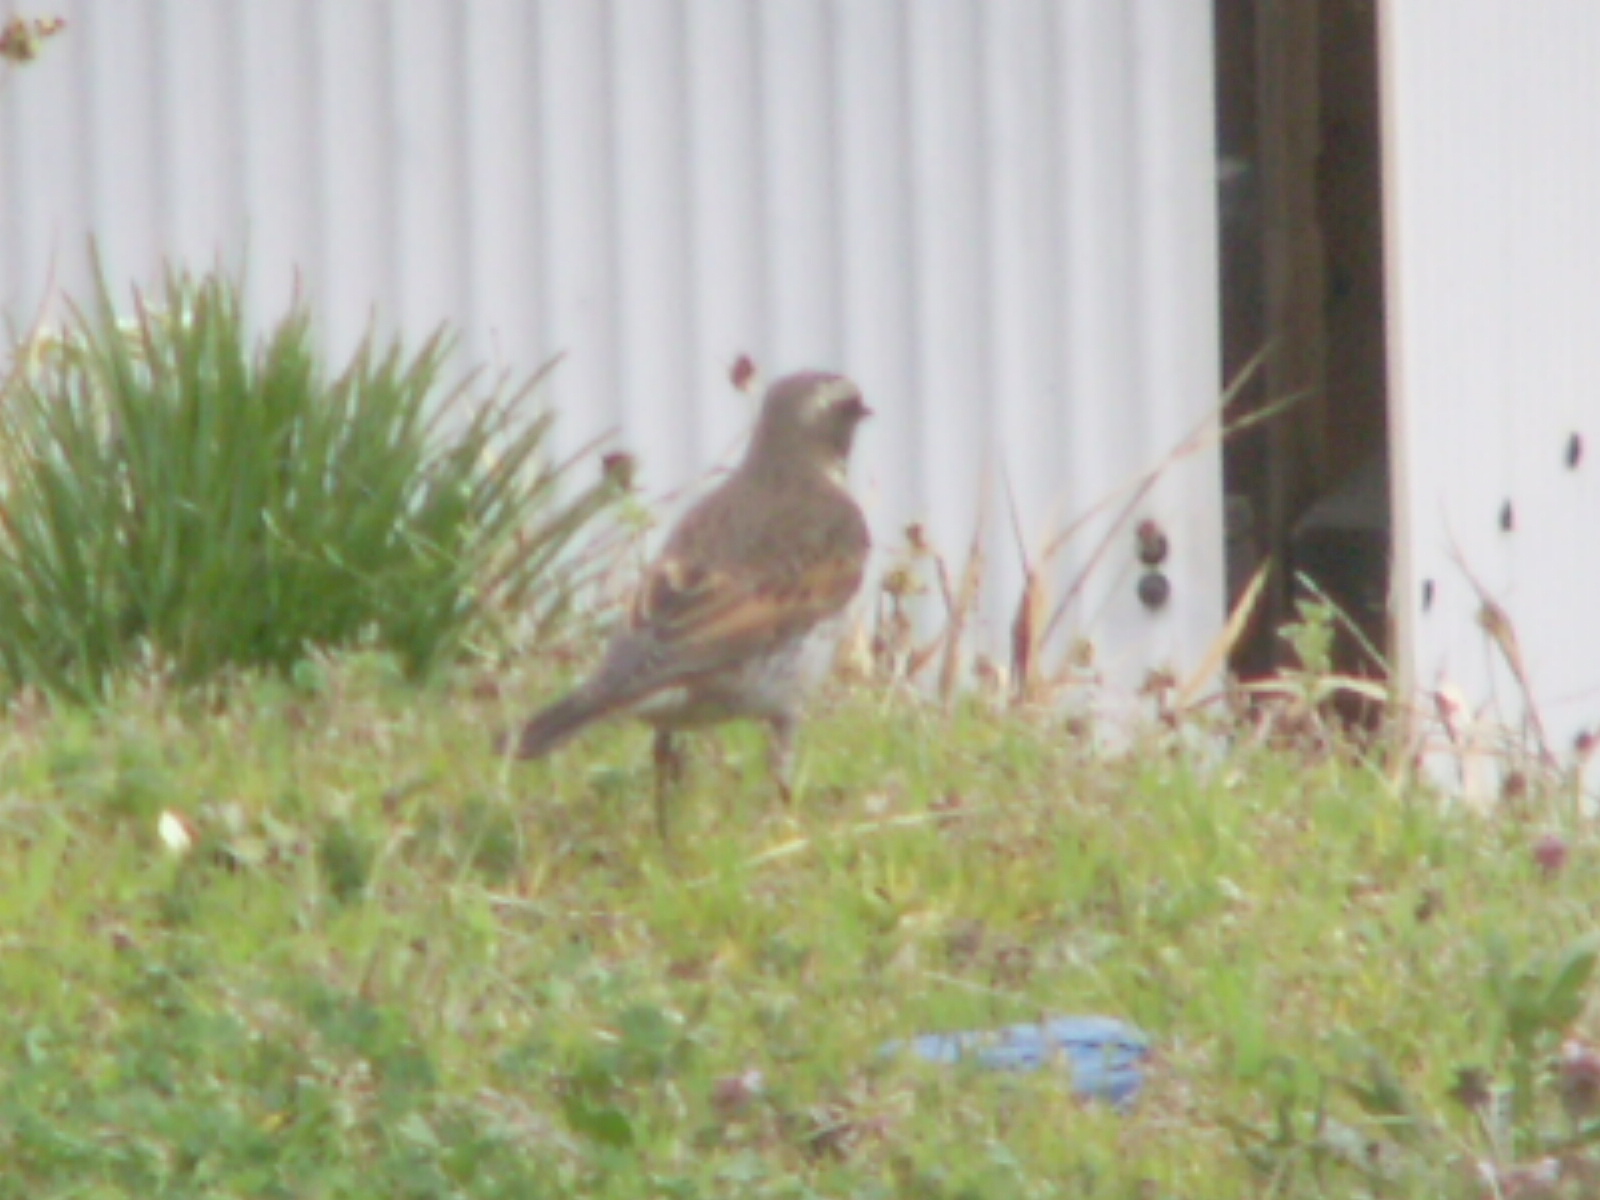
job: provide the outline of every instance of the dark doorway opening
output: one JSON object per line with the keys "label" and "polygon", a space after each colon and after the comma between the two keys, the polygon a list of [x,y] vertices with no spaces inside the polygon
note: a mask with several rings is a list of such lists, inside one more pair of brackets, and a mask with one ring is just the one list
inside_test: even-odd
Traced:
{"label": "dark doorway opening", "polygon": [[1255,618],[1235,649],[1232,667],[1243,678],[1261,677],[1286,664],[1290,649],[1277,632],[1293,618],[1307,578],[1345,613],[1361,634],[1342,630],[1335,648],[1336,668],[1372,677],[1384,674],[1391,649],[1387,608],[1390,543],[1378,50],[1375,0],[1215,0],[1215,18],[1224,384],[1231,384],[1259,354],[1261,361],[1226,414],[1230,423],[1281,405],[1281,411],[1225,442],[1230,607],[1264,561],[1271,565]]}

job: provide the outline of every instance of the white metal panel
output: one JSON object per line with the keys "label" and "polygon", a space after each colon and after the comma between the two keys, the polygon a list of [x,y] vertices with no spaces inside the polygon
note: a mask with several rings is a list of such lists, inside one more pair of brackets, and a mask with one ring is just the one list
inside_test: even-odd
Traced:
{"label": "white metal panel", "polygon": [[689,152],[697,162],[725,164],[721,169],[690,172],[687,239],[692,248],[693,285],[688,298],[671,301],[674,308],[687,302],[696,350],[683,383],[698,402],[684,405],[692,431],[694,462],[703,464],[726,454],[746,429],[747,410],[725,399],[726,366],[743,353],[760,353],[768,324],[767,284],[763,263],[762,113],[754,98],[760,95],[761,65],[756,54],[759,14],[754,6],[729,6],[722,0],[688,0],[686,15],[686,74]]}
{"label": "white metal panel", "polygon": [[[900,526],[914,514],[929,516],[923,498],[928,492],[928,464],[913,450],[922,416],[923,382],[928,372],[916,299],[927,283],[913,267],[916,235],[910,215],[916,206],[911,145],[912,100],[906,6],[893,0],[865,0],[835,7],[838,112],[850,115],[839,126],[841,241],[839,249],[841,290],[839,309],[845,341],[838,361],[866,385],[876,415],[860,440],[864,461],[857,473],[879,545],[899,541]],[[967,531],[956,525],[951,540],[967,536]],[[969,520],[978,505],[969,497]]]}
{"label": "white metal panel", "polygon": [[[183,41],[172,49],[173,58],[219,55],[231,65],[227,94],[216,99],[234,106],[233,153],[226,158],[208,158],[201,151],[196,169],[237,176],[241,209],[233,215],[243,233],[225,227],[194,234],[197,240],[231,241],[225,260],[248,263],[249,297],[258,313],[281,312],[294,293],[297,277],[317,300],[332,271],[317,180],[322,122],[320,97],[325,76],[316,69],[314,5],[245,3],[227,5],[228,43],[198,41],[204,30],[184,23],[181,4],[166,5],[174,35]],[[149,4],[118,5],[101,0],[86,4],[74,27],[91,37],[106,11],[158,8]],[[175,103],[207,103],[209,98],[197,95],[175,99]],[[135,59],[127,69],[137,78],[142,65]],[[146,243],[140,248],[158,254],[166,248]],[[127,90],[135,100],[140,89],[132,82]],[[127,278],[120,272],[111,272],[113,284]],[[176,154],[195,153],[190,147],[177,147]]]}
{"label": "white metal panel", "polygon": [[[353,347],[376,317],[384,314],[399,287],[400,258],[393,251],[399,239],[399,210],[394,204],[377,200],[395,192],[397,168],[391,153],[396,117],[391,107],[392,23],[382,5],[336,3],[313,6],[310,16],[315,26],[311,70],[318,82],[318,135],[301,184],[318,214],[319,263],[303,263],[304,248],[297,255],[308,272],[322,325],[330,342],[341,351]],[[263,260],[259,246],[251,255],[251,273],[277,275],[282,264]],[[389,329],[397,317],[389,310]]]}
{"label": "white metal panel", "polygon": [[464,189],[464,313],[455,317],[471,341],[462,349],[476,361],[494,364],[526,363],[532,331],[541,329],[547,306],[546,278],[540,270],[540,232],[545,222],[539,178],[543,166],[537,155],[542,129],[533,52],[539,41],[538,10],[523,0],[482,0],[459,8],[462,103],[459,115]]}
{"label": "white metal panel", "polygon": [[[1483,605],[1472,576],[1511,619],[1535,702],[1558,756],[1565,760],[1580,730],[1600,728],[1600,560],[1592,551],[1600,503],[1600,129],[1600,8],[1584,0],[1511,5],[1498,0],[1452,0],[1450,6],[1389,2],[1383,13],[1387,215],[1397,516],[1396,609],[1407,676],[1425,689],[1455,687],[1485,721],[1522,731],[1529,713],[1523,688],[1480,624]],[[1576,466],[1567,461],[1575,437],[1583,452]]]}
{"label": "white metal panel", "polygon": [[[731,451],[751,408],[726,385],[728,362],[749,352],[768,374],[812,365],[857,375],[880,415],[864,433],[857,477],[885,547],[915,518],[957,559],[982,515],[991,570],[980,633],[999,649],[1022,583],[1005,498],[1013,490],[1030,549],[1165,456],[1206,419],[1218,396],[1210,0],[61,0],[70,28],[0,96],[0,309],[24,321],[52,281],[81,293],[88,232],[100,238],[114,286],[153,281],[164,257],[196,267],[246,262],[258,317],[279,312],[297,283],[312,297],[335,356],[347,352],[371,321],[418,336],[443,319],[460,328],[467,360],[528,371],[562,350],[569,355],[551,390],[567,447],[609,430],[640,455],[649,488],[670,491]],[[1172,532],[1173,603],[1154,615],[1136,601],[1132,533],[1121,530],[1065,629],[1097,640],[1109,677],[1130,685],[1150,666],[1193,664],[1218,631],[1222,594],[1219,469],[1214,448],[1174,467],[1141,508]],[[1108,521],[1100,517],[1061,556],[1063,581],[1085,568]]]}
{"label": "white metal panel", "polygon": [[[563,415],[564,433],[592,436],[622,423],[620,327],[616,312],[616,278],[623,266],[614,230],[618,195],[611,149],[614,138],[612,64],[609,57],[610,4],[540,4],[534,71],[539,81],[540,142],[537,171],[545,221],[538,269],[545,277],[550,300],[542,329],[531,331],[535,358],[563,351],[570,356],[552,390]],[[623,425],[623,436],[643,451],[652,465],[668,463],[637,442],[633,428]],[[672,391],[667,397],[672,408],[682,410],[684,395]],[[691,465],[678,460],[669,468],[680,470]],[[663,471],[651,471],[652,484],[662,478]]]}

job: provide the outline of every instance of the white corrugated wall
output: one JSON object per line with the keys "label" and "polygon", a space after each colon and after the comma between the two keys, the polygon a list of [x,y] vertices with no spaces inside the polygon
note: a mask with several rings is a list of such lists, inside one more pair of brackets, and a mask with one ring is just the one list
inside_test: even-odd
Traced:
{"label": "white corrugated wall", "polygon": [[[114,284],[155,280],[163,262],[247,264],[257,314],[277,313],[299,279],[335,348],[348,349],[372,317],[415,336],[446,319],[462,330],[465,360],[527,369],[567,351],[552,391],[568,446],[608,429],[643,459],[645,486],[666,491],[725,455],[747,423],[749,405],[725,384],[728,362],[747,352],[769,373],[811,365],[842,369],[859,378],[880,416],[865,432],[856,477],[871,503],[880,546],[898,543],[905,521],[925,519],[942,546],[961,552],[981,510],[992,528],[985,636],[998,647],[1020,584],[1004,498],[1014,490],[1028,538],[1040,540],[1165,456],[1208,417],[1218,393],[1210,0],[39,0],[70,27],[0,93],[0,308],[24,325],[49,287],[84,289],[86,235],[96,235]],[[1096,640],[1113,679],[1135,683],[1147,666],[1194,664],[1218,631],[1222,599],[1220,476],[1214,447],[1175,465],[1140,510],[1170,531],[1172,602],[1155,615],[1138,604],[1132,532],[1118,536],[1069,627]],[[1094,544],[1087,534],[1068,553],[1082,561]]]}
{"label": "white corrugated wall", "polygon": [[[1455,0],[1439,6],[1393,0],[1385,6],[1383,26],[1392,378],[1396,424],[1397,612],[1408,675],[1428,693],[1440,689],[1464,705],[1459,724],[1501,725],[1531,733],[1536,716],[1560,762],[1570,761],[1577,735],[1600,727],[1600,430],[1600,8],[1587,0],[1515,5],[1499,0]],[[1508,616],[1527,687],[1483,628],[1485,596]]]}

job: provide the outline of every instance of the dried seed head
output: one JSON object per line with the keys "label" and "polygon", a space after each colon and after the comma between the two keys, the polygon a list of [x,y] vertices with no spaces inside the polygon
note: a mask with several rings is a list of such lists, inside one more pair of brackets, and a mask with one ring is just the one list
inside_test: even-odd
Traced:
{"label": "dried seed head", "polygon": [[1532,849],[1533,858],[1544,875],[1548,878],[1558,875],[1567,865],[1570,855],[1570,848],[1566,840],[1556,833],[1547,833],[1540,836],[1535,842]]}
{"label": "dried seed head", "polygon": [[601,461],[603,479],[623,490],[633,490],[637,470],[637,458],[629,452],[619,451],[605,454]]}
{"label": "dried seed head", "polygon": [[1468,1109],[1475,1110],[1485,1109],[1493,1100],[1492,1078],[1488,1071],[1479,1067],[1462,1067],[1457,1070],[1455,1082],[1451,1090],[1452,1097]]}
{"label": "dried seed head", "polygon": [[1152,519],[1147,518],[1139,522],[1135,532],[1139,562],[1147,566],[1156,566],[1165,561],[1169,554],[1170,546],[1168,536],[1160,524]]}
{"label": "dried seed head", "polygon": [[1562,1104],[1569,1116],[1575,1121],[1590,1117],[1600,1110],[1600,1055],[1592,1046],[1574,1039],[1563,1044],[1557,1070],[1557,1089]]}
{"label": "dried seed head", "polygon": [[760,381],[759,372],[753,360],[747,355],[740,355],[731,366],[729,374],[730,380],[737,390],[753,395],[758,394],[760,390]]}
{"label": "dried seed head", "polygon": [[22,65],[34,61],[39,55],[43,42],[61,32],[66,27],[66,20],[59,18],[29,19],[18,16],[0,26],[0,58],[15,65]]}
{"label": "dried seed head", "polygon": [[748,1107],[765,1092],[765,1083],[763,1073],[756,1069],[750,1069],[739,1074],[720,1078],[713,1083],[711,1098],[713,1107],[720,1116],[728,1118],[736,1115]]}

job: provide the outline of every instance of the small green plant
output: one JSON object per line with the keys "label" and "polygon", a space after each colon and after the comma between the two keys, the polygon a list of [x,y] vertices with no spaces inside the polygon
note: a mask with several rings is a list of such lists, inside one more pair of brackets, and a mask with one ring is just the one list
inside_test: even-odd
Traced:
{"label": "small green plant", "polygon": [[[1600,1124],[1580,1125],[1576,1118],[1593,1115],[1593,1104],[1586,1113],[1567,1112],[1575,1124],[1559,1128],[1546,1125],[1549,1114],[1544,1100],[1561,1091],[1562,1072],[1550,1073],[1552,1064],[1560,1065],[1559,1051],[1586,1007],[1587,992],[1600,952],[1600,939],[1589,935],[1560,952],[1513,968],[1503,947],[1496,947],[1489,975],[1491,991],[1499,1011],[1501,1054],[1509,1078],[1504,1117],[1509,1129],[1510,1148],[1519,1160],[1570,1144],[1592,1144],[1600,1135]],[[1540,1087],[1554,1082],[1558,1087]]]}
{"label": "small green plant", "polygon": [[545,453],[551,414],[528,411],[541,374],[514,391],[442,384],[449,342],[437,333],[415,353],[366,341],[343,372],[329,380],[319,360],[306,307],[297,304],[259,344],[253,342],[235,282],[213,275],[169,275],[159,305],[138,296],[133,320],[121,321],[103,284],[92,308],[75,310],[65,333],[21,347],[0,415],[0,674],[12,688],[28,684],[80,699],[95,697],[130,666],[149,663],[188,683],[237,667],[292,668],[312,648],[364,643],[390,650],[413,676],[456,654],[488,613],[511,610],[541,623],[563,610],[575,578],[571,542],[620,491],[605,479],[565,501],[556,486],[570,463],[552,465]]}
{"label": "small green plant", "polygon": [[[1479,1062],[1456,1066],[1449,1098],[1471,1115],[1472,1128],[1466,1138],[1454,1133],[1384,1055],[1363,1039],[1346,1034],[1336,1038],[1341,1067],[1325,1074],[1300,1061],[1263,1075],[1261,1089],[1274,1115],[1264,1127],[1226,1119],[1248,1161],[1282,1195],[1302,1175],[1327,1195],[1336,1174],[1382,1191],[1432,1181],[1477,1182],[1486,1194],[1519,1195],[1537,1183],[1537,1194],[1555,1197],[1594,1195],[1589,1185],[1600,1180],[1600,1118],[1600,1052],[1572,1035],[1583,1015],[1600,948],[1600,940],[1590,934],[1560,950],[1516,963],[1502,940],[1490,939],[1486,977],[1486,1053]],[[1338,1094],[1353,1101],[1360,1115],[1343,1121],[1332,1113]]]}
{"label": "small green plant", "polygon": [[[1126,748],[1088,746],[1044,706],[942,705],[869,684],[822,693],[806,745],[810,785],[790,809],[772,803],[753,733],[708,742],[677,803],[670,858],[652,827],[643,731],[621,725],[571,748],[562,763],[516,771],[487,751],[484,730],[504,723],[520,673],[563,663],[460,664],[426,690],[395,686],[393,655],[358,650],[315,655],[296,679],[244,678],[219,708],[163,688],[121,688],[101,710],[13,703],[0,738],[0,1198],[111,1196],[789,1197],[1123,1197],[1454,1200],[1600,1194],[1600,1028],[1590,1000],[1598,834],[1588,820],[1536,831],[1529,815],[1565,813],[1565,797],[1534,777],[1517,815],[1444,802],[1420,781],[1397,786],[1355,754],[1309,753],[1285,738],[1195,749],[1194,727],[1160,725]],[[925,1033],[1002,1027],[1052,1014],[1109,1014],[1139,1025],[1155,1047],[1139,1102],[1125,1113],[1077,1100],[1067,1071],[987,1072],[885,1057],[882,1047]]]}

